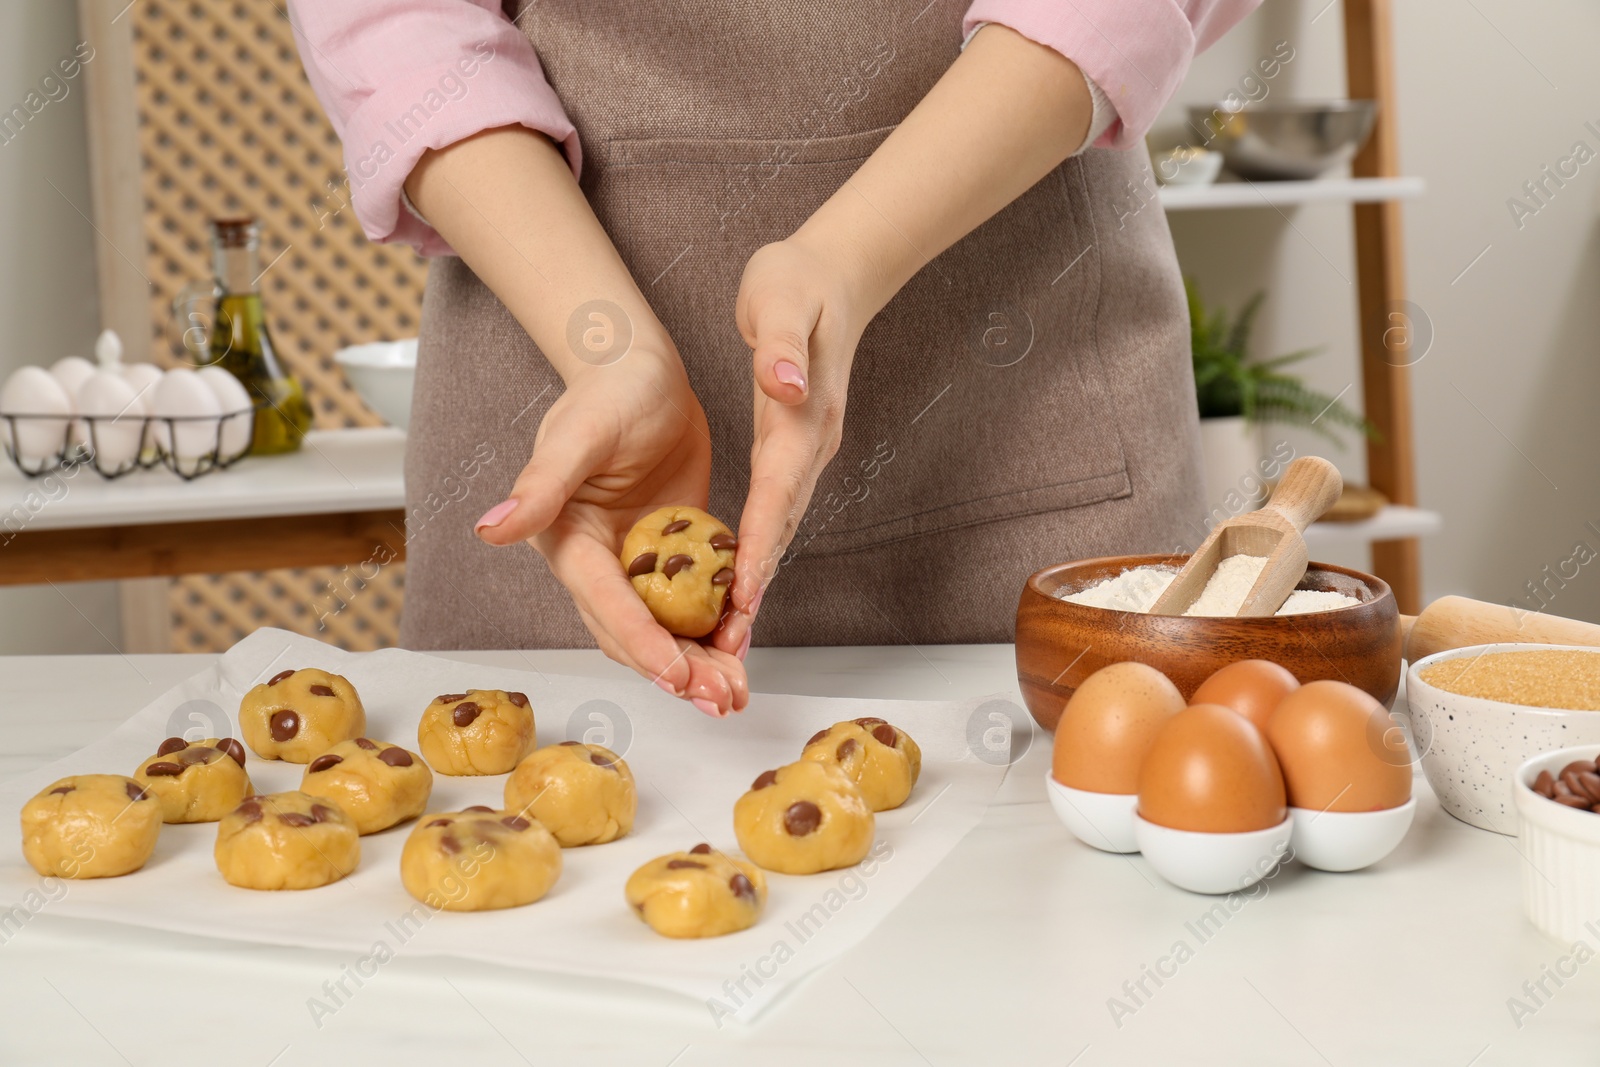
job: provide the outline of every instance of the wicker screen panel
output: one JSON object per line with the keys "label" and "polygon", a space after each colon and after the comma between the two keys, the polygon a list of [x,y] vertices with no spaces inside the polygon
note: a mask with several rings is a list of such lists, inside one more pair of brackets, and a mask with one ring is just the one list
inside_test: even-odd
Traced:
{"label": "wicker screen panel", "polygon": [[[261,290],[277,351],[306,387],[318,428],[379,424],[331,360],[342,345],[415,335],[426,265],[409,249],[368,243],[350,211],[340,144],[304,76],[290,23],[273,0],[142,0],[127,10],[133,29],[153,353],[159,361],[177,362],[183,330],[205,320],[204,306],[175,312],[172,305],[187,285],[210,277],[209,219],[246,213],[259,219],[262,236]],[[223,650],[259,625],[280,626],[359,650],[395,643],[404,567],[393,563],[365,581],[342,568],[200,576],[175,580],[170,598],[175,647],[181,651]]]}

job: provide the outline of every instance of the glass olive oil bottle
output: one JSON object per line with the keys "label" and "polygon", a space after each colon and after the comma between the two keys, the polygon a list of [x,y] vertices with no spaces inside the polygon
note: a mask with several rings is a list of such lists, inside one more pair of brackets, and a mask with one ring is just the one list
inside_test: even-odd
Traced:
{"label": "glass olive oil bottle", "polygon": [[270,336],[257,283],[259,278],[259,227],[253,218],[212,220],[212,238],[218,298],[209,347],[211,362],[229,371],[242,382],[255,401],[266,401],[256,409],[251,453],[259,455],[298,451],[313,417],[302,385],[279,360]]}

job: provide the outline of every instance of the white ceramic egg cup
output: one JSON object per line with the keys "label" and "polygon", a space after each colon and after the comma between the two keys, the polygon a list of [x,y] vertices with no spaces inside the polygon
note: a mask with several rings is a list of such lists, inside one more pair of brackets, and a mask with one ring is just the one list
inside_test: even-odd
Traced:
{"label": "white ceramic egg cup", "polygon": [[1213,833],[1176,830],[1147,821],[1134,812],[1134,836],[1142,854],[1157,873],[1178,887],[1200,894],[1225,894],[1247,889],[1271,873],[1288,854],[1294,819],[1289,815],[1277,826],[1258,831],[1239,833]]}
{"label": "white ceramic egg cup", "polygon": [[1102,851],[1122,854],[1138,852],[1139,848],[1134,836],[1133,821],[1138,799],[1137,794],[1108,794],[1075,789],[1061,784],[1047,771],[1046,776],[1047,795],[1056,814],[1074,836],[1084,843]]}
{"label": "white ceramic egg cup", "polygon": [[1414,797],[1401,806],[1370,812],[1345,813],[1298,808],[1289,809],[1292,822],[1291,848],[1294,858],[1309,867],[1330,872],[1347,872],[1367,867],[1384,858],[1396,848],[1409,830],[1416,812],[1416,801]]}

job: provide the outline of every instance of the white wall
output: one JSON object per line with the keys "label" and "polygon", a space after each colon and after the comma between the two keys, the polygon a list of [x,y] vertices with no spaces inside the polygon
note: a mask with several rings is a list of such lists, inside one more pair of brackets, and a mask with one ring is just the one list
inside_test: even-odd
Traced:
{"label": "white wall", "polygon": [[[23,363],[48,363],[68,353],[88,356],[98,327],[94,263],[96,237],[88,219],[90,201],[81,80],[70,84],[68,96],[48,102],[14,140],[0,145],[0,377]],[[112,651],[120,639],[116,586],[112,583],[70,583],[57,586],[0,587],[0,653]],[[63,0],[0,3],[0,110],[8,111],[79,44],[74,4]],[[5,566],[4,549],[0,547],[0,569]]]}
{"label": "white wall", "polygon": [[[1600,548],[1600,422],[1593,409],[1600,392],[1600,157],[1588,164],[1518,231],[1505,202],[1581,141],[1600,153],[1600,70],[1590,53],[1600,34],[1600,9],[1587,0],[1546,0],[1530,5],[1507,0],[1405,0],[1395,5],[1401,168],[1428,180],[1428,194],[1404,207],[1409,292],[1431,320],[1436,339],[1414,375],[1421,503],[1444,513],[1446,531],[1423,543],[1425,598],[1454,593],[1535,607],[1523,584],[1565,564],[1581,540],[1580,562]],[[1271,292],[1257,340],[1262,355],[1320,343],[1329,350],[1309,367],[1314,383],[1334,394],[1355,379],[1357,366],[1349,209],[1340,205],[1171,216],[1180,257],[1209,300],[1237,305],[1259,287]],[[1197,63],[1159,130],[1175,141],[1184,104],[1218,99],[1281,40],[1291,41],[1297,56],[1270,85],[1277,99],[1343,97],[1342,21],[1337,2],[1317,19],[1325,0],[1268,0],[1263,8]],[[1565,589],[1552,580],[1545,598],[1554,613],[1600,621],[1600,565],[1567,564]],[[1364,476],[1361,448],[1326,452],[1354,480]],[[1487,245],[1489,252],[1462,277],[1461,273]]]}

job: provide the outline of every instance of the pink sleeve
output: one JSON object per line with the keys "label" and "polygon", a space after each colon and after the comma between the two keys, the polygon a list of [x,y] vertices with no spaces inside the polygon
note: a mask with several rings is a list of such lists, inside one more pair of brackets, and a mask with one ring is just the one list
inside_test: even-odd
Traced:
{"label": "pink sleeve", "polygon": [[369,239],[413,244],[425,256],[454,254],[441,236],[402,205],[403,184],[426,149],[442,148],[487,129],[518,124],[544,133],[560,144],[576,174],[582,164],[578,137],[525,35],[501,12],[500,0],[291,0],[290,9],[300,55],[312,86],[342,141],[354,211]]}
{"label": "pink sleeve", "polygon": [[1000,23],[1038,43],[1051,47],[1071,60],[1105,92],[1120,118],[1099,138],[1098,146],[1124,148],[1139,142],[1182,81],[1193,58],[1257,7],[1261,0],[975,0],[965,16],[964,33],[969,34],[982,23]]}

